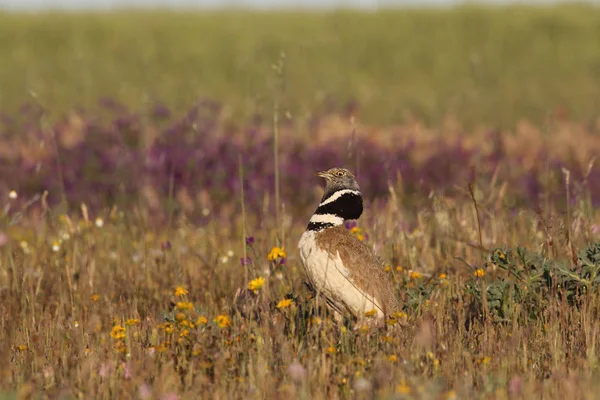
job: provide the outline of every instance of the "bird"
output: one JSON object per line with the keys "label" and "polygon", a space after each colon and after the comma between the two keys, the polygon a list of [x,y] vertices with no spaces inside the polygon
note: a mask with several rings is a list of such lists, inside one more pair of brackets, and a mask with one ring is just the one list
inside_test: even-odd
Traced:
{"label": "bird", "polygon": [[339,320],[349,316],[355,320],[367,317],[374,319],[376,324],[380,325],[401,309],[400,304],[391,281],[385,272],[384,266],[371,247],[351,234],[344,225],[345,221],[358,219],[363,213],[363,199],[359,185],[354,175],[346,168],[336,167],[315,174],[325,180],[326,184],[323,196],[298,243],[299,254],[308,279],[307,285],[317,294],[325,299],[327,304],[333,311],[335,319]]}

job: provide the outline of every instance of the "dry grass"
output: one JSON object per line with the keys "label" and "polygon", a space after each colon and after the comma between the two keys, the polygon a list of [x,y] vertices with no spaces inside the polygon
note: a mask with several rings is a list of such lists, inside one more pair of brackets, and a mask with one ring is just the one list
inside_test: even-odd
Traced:
{"label": "dry grass", "polygon": [[[473,316],[474,301],[464,286],[469,279],[483,286],[507,277],[501,269],[485,268],[483,277],[474,278],[474,268],[490,256],[478,248],[479,230],[473,206],[469,199],[434,199],[414,216],[396,204],[393,187],[388,201],[369,205],[360,223],[370,242],[389,265],[390,278],[397,281],[399,294],[407,304],[406,315],[386,330],[342,328],[334,325],[303,290],[304,274],[296,254],[296,243],[306,223],[283,214],[283,242],[278,243],[275,222],[249,216],[245,227],[256,242],[243,247],[242,219],[214,215],[206,225],[194,226],[181,217],[170,227],[153,225],[151,216],[139,210],[113,210],[105,215],[88,215],[87,211],[66,217],[36,204],[24,212],[24,217],[9,228],[0,252],[0,359],[6,362],[0,376],[0,385],[8,398],[90,398],[350,398],[526,398],[594,398],[598,392],[598,295],[591,292],[575,308],[555,295],[537,318],[531,318],[515,303],[507,303],[515,311],[511,319],[502,322],[480,307]],[[544,224],[533,212],[511,213],[493,205],[502,203],[492,199],[479,203],[483,247],[523,245],[549,258],[570,258],[570,248],[565,240],[565,217],[548,209]],[[580,206],[571,211],[573,243],[579,248],[597,238],[593,224],[599,216]],[[249,292],[240,260],[245,250],[252,261],[248,266],[248,280],[264,276],[265,285]],[[288,258],[284,264],[266,259],[272,247],[283,245]],[[415,301],[413,288],[423,283],[432,293]],[[293,299],[289,307],[276,307],[286,296]]]}

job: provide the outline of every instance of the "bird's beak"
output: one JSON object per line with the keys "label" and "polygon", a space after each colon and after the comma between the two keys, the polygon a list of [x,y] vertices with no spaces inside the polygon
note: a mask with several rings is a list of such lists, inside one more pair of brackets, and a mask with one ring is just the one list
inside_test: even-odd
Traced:
{"label": "bird's beak", "polygon": [[331,179],[330,178],[330,176],[327,172],[327,171],[316,172],[316,176],[321,177],[327,180]]}

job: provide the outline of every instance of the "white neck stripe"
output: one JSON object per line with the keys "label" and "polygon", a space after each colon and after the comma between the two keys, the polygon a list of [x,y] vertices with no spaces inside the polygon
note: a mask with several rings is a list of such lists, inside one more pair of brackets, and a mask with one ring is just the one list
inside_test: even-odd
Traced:
{"label": "white neck stripe", "polygon": [[352,194],[356,195],[361,196],[361,192],[357,190],[347,189],[342,189],[344,190],[339,190],[335,192],[329,197],[321,203],[320,202],[319,207],[333,202],[335,201],[345,194]]}
{"label": "white neck stripe", "polygon": [[336,215],[332,214],[315,214],[311,217],[310,222],[313,223],[329,223],[335,225],[342,225],[344,221],[344,219]]}

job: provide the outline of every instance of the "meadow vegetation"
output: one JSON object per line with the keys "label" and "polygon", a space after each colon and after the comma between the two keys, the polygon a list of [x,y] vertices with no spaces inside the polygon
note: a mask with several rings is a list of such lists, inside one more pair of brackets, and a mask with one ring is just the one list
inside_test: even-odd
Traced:
{"label": "meadow vegetation", "polygon": [[[600,231],[600,174],[595,156],[600,152],[600,127],[593,101],[598,89],[598,12],[587,6],[558,6],[542,9],[515,7],[492,10],[468,7],[443,11],[398,11],[369,14],[338,12],[331,14],[155,13],[0,15],[0,57],[8,61],[0,71],[0,359],[0,398],[167,399],[209,398],[592,399],[599,393]],[[351,321],[339,326],[306,288],[296,245],[323,191],[314,172],[342,164],[356,173],[365,199],[365,214],[346,228],[377,251],[404,307],[380,329]]]}
{"label": "meadow vegetation", "polygon": [[282,52],[286,54],[285,87],[280,99],[283,107],[299,122],[320,113],[359,107],[363,120],[374,123],[398,123],[414,117],[435,124],[448,115],[459,115],[462,123],[510,126],[523,117],[542,123],[550,110],[559,107],[581,121],[597,116],[598,80],[600,76],[600,13],[594,6],[565,4],[546,8],[518,6],[495,9],[467,6],[444,10],[399,10],[368,13],[341,11],[326,13],[294,12],[257,13],[237,12],[149,12],[17,14],[0,13],[0,60],[12,60],[0,68],[0,108],[15,110],[33,96],[53,114],[69,111],[73,106],[94,107],[99,97],[114,96],[133,108],[159,101],[171,108],[186,108],[199,97],[207,97],[227,105],[228,113],[235,120],[271,111],[276,83],[271,70]]}

